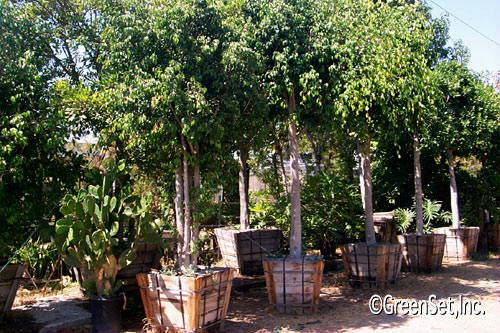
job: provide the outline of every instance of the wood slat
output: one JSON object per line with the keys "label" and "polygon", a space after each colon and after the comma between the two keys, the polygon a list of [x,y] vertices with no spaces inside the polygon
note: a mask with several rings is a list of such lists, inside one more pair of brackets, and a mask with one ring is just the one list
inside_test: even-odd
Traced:
{"label": "wood slat", "polygon": [[344,269],[351,286],[359,286],[362,281],[373,283],[380,288],[385,288],[387,283],[395,283],[401,270],[402,253],[400,244],[385,244],[379,243],[367,246],[367,243],[357,243],[355,244],[347,244],[341,247],[344,265]]}
{"label": "wood slat", "polygon": [[240,230],[225,228],[216,228],[215,232],[221,253],[226,267],[234,268],[237,272],[243,275],[263,275],[262,259],[266,257],[269,253],[274,253],[278,252],[282,233],[280,229],[258,229]]}
{"label": "wood slat", "polygon": [[443,234],[427,234],[423,235],[411,234],[406,234],[404,235],[399,235],[398,239],[403,248],[403,268],[408,271],[417,272],[431,273],[438,270],[442,264],[444,254],[444,250],[447,236]]}
{"label": "wood slat", "polygon": [[436,234],[446,234],[446,239],[443,260],[447,262],[458,262],[466,260],[470,254],[477,252],[477,246],[479,235],[479,227],[464,227],[459,229],[449,228],[437,228],[432,231]]}
{"label": "wood slat", "polygon": [[316,312],[319,304],[319,298],[321,287],[324,264],[323,260],[316,257],[306,257],[305,261],[301,259],[279,258],[268,258],[263,261],[266,281],[266,285],[270,304],[276,306],[280,313],[302,314]]}
{"label": "wood slat", "polygon": [[9,264],[0,275],[0,319],[6,312],[10,311],[11,308],[16,295],[20,280],[25,270],[25,266],[17,264]]}
{"label": "wood slat", "polygon": [[189,331],[198,331],[214,324],[223,325],[228,308],[233,276],[233,270],[229,268],[213,268],[211,274],[205,274],[194,277],[178,276],[170,276],[158,274],[137,274],[137,280],[140,287],[141,296],[150,328],[162,327],[173,331],[181,329]]}

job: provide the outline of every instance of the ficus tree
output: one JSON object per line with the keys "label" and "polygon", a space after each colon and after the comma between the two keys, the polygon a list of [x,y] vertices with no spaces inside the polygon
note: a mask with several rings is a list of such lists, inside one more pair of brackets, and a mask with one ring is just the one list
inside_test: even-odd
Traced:
{"label": "ficus tree", "polygon": [[366,221],[366,243],[371,244],[376,242],[373,224],[373,214],[371,168],[371,145],[377,133],[393,131],[401,113],[399,102],[403,95],[408,103],[407,109],[412,110],[418,106],[423,94],[422,80],[410,86],[420,85],[419,95],[414,95],[414,88],[408,88],[408,80],[418,75],[418,69],[424,60],[420,55],[423,45],[415,42],[421,37],[420,33],[425,27],[425,19],[421,14],[418,3],[410,5],[402,1],[385,2],[381,1],[337,1],[333,10],[343,14],[336,16],[337,26],[342,33],[337,38],[334,44],[339,55],[339,63],[331,70],[337,72],[341,82],[332,86],[332,93],[339,96],[336,101],[337,118],[357,141],[357,152],[359,156],[359,175],[361,192]]}
{"label": "ficus tree", "polygon": [[244,12],[255,26],[255,30],[252,46],[265,57],[264,89],[271,109],[276,111],[278,117],[287,128],[288,134],[288,144],[290,155],[290,197],[291,207],[290,258],[300,258],[302,254],[301,229],[300,178],[298,143],[300,136],[306,128],[309,116],[313,115],[315,109],[321,109],[322,93],[322,82],[318,74],[317,66],[320,55],[314,47],[315,39],[315,31],[319,25],[319,16],[316,16],[317,2],[277,0],[275,1],[248,1]]}
{"label": "ficus tree", "polygon": [[226,135],[229,136],[228,141],[235,143],[235,148],[238,152],[239,176],[238,180],[240,212],[240,226],[242,230],[248,229],[250,225],[249,218],[249,169],[248,162],[251,151],[260,149],[265,143],[265,137],[270,131],[272,121],[263,89],[262,80],[265,68],[264,63],[264,58],[257,49],[251,47],[255,32],[255,26],[242,14],[243,2],[229,2],[222,7],[224,16],[223,22],[228,32],[227,45],[224,49],[222,60],[225,79],[221,102],[223,111],[226,115],[225,119]]}
{"label": "ficus tree", "polygon": [[0,257],[8,256],[12,249],[21,243],[28,234],[27,230],[33,226],[42,226],[42,230],[47,230],[48,218],[65,191],[71,189],[80,174],[81,158],[65,148],[72,128],[77,123],[66,116],[57,106],[58,98],[52,83],[58,78],[57,72],[53,70],[51,57],[46,51],[50,38],[47,34],[41,34],[37,23],[32,21],[29,11],[25,11],[23,5],[0,0],[0,99],[0,188],[0,219],[2,226]]}
{"label": "ficus tree", "polygon": [[161,175],[162,180],[168,179],[174,198],[175,223],[178,235],[178,260],[181,267],[197,266],[197,256],[195,244],[198,239],[199,221],[196,214],[202,189],[211,189],[211,180],[216,178],[222,157],[228,156],[221,145],[224,114],[221,103],[224,86],[224,69],[222,63],[225,44],[226,32],[221,23],[219,8],[209,3],[193,1],[169,1],[153,4],[133,1],[117,4],[108,11],[106,26],[102,34],[103,45],[101,57],[102,65],[102,78],[95,96],[96,106],[102,108],[109,117],[110,126],[102,131],[103,138],[108,137],[111,141],[117,138],[125,143],[123,149],[126,155],[152,175]]}
{"label": "ficus tree", "polygon": [[456,157],[461,156],[465,157],[469,156],[484,138],[485,133],[489,132],[487,128],[495,116],[493,116],[495,108],[492,103],[491,94],[481,81],[479,76],[468,69],[462,61],[464,52],[459,48],[452,54],[452,58],[442,62],[435,68],[440,95],[438,102],[438,109],[432,122],[432,135],[434,139],[434,148],[441,152],[446,152],[446,160],[449,168],[450,190],[450,203],[453,218],[452,222],[453,228],[460,228],[460,216],[456,175]]}

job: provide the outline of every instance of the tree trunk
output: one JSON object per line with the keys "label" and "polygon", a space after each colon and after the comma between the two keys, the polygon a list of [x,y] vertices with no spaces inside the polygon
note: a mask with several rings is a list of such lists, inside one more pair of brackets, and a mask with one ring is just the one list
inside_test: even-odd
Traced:
{"label": "tree trunk", "polygon": [[240,142],[239,147],[240,154],[239,155],[239,164],[240,168],[239,173],[239,190],[240,212],[240,226],[241,230],[245,230],[249,228],[249,219],[248,196],[248,192],[247,169],[248,149],[244,144]]}
{"label": "tree trunk", "polygon": [[316,133],[316,143],[313,137],[309,132],[310,131],[306,131],[306,136],[307,136],[309,140],[314,153],[315,173],[316,175],[320,173],[321,169],[321,139],[319,133]]}
{"label": "tree trunk", "polygon": [[421,173],[420,150],[420,146],[419,135],[418,130],[415,130],[413,138],[414,154],[414,176],[415,192],[416,214],[416,232],[419,236],[424,234],[423,227],[423,201],[422,178]]}
{"label": "tree trunk", "polygon": [[455,175],[455,170],[453,150],[450,147],[447,151],[448,163],[449,167],[450,179],[450,192],[451,206],[453,221],[453,228],[460,228],[460,218],[459,214],[458,195],[456,182]]}
{"label": "tree trunk", "polygon": [[184,193],[183,188],[183,162],[184,161],[180,160],[176,170],[175,177],[175,188],[176,194],[174,202],[175,208],[175,213],[176,227],[178,234],[177,250],[178,256],[178,261],[180,266],[184,266],[184,258],[181,254],[183,250],[184,246],[184,225],[183,202]]}
{"label": "tree trunk", "polygon": [[295,100],[293,92],[289,94],[288,99],[289,125],[288,134],[290,150],[290,170],[291,188],[290,192],[291,206],[291,219],[290,242],[290,258],[300,258],[302,254],[301,233],[301,219],[300,186],[300,175],[299,164],[298,143],[296,121],[294,117],[296,110]]}
{"label": "tree trunk", "polygon": [[279,174],[280,172],[278,168],[276,156],[276,153],[275,153],[273,154],[272,155],[272,161],[273,171],[276,183],[276,187],[277,189],[275,199],[278,201],[280,199],[281,195],[281,191]]}
{"label": "tree trunk", "polygon": [[284,163],[283,152],[281,145],[278,138],[278,140],[276,146],[280,160],[281,169],[282,175],[282,180],[284,187],[286,195],[290,194],[289,193],[288,187],[288,183],[286,175]]}
{"label": "tree trunk", "polygon": [[181,140],[183,148],[183,180],[184,202],[184,228],[183,247],[182,252],[178,255],[182,257],[183,267],[191,266],[190,250],[191,240],[191,217],[190,198],[189,187],[190,183],[190,179],[188,159],[188,152],[184,137],[181,134]]}
{"label": "tree trunk", "polygon": [[[200,189],[201,185],[200,176],[200,171],[198,163],[195,157],[195,165],[193,169],[193,186],[194,190],[195,212],[198,208],[198,204],[200,199]],[[195,245],[199,238],[199,221],[193,221],[194,227],[192,231],[191,242],[191,248]],[[198,261],[198,251],[194,251],[194,252],[191,256],[191,264],[195,267],[197,267]]]}
{"label": "tree trunk", "polygon": [[358,139],[357,144],[357,148],[360,159],[360,172],[359,176],[361,193],[365,215],[365,221],[366,243],[369,244],[375,244],[376,242],[374,227],[373,216],[372,191],[371,168],[370,146],[372,137],[370,133],[363,144]]}

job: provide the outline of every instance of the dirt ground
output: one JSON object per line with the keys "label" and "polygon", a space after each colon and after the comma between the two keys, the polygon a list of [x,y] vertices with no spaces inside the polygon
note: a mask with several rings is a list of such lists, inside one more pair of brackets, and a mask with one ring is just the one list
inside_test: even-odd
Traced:
{"label": "dirt ground", "polygon": [[[382,291],[372,288],[352,289],[346,282],[342,271],[325,273],[319,310],[317,314],[304,316],[280,315],[269,305],[265,288],[258,284],[246,290],[238,291],[233,290],[224,332],[359,332],[379,330],[389,332],[457,331],[500,332],[500,255],[486,261],[469,261],[458,264],[447,264],[438,272],[431,275],[425,274],[403,273],[397,284]],[[398,315],[372,314],[369,309],[369,298],[376,293],[381,296],[392,295],[395,300],[427,300],[430,295],[436,295],[437,301],[451,299],[456,303],[451,307],[456,313],[461,294],[465,301],[480,301],[475,309],[482,313],[478,315],[466,314],[456,317],[450,314],[403,315],[401,307]],[[22,297],[24,305],[17,303],[13,310],[0,326],[0,332],[37,332],[44,326],[32,318],[33,311],[50,304],[48,308],[53,312],[59,311],[55,304],[59,301],[81,302],[83,300],[74,294],[58,296],[47,299],[40,298],[29,301],[26,295]],[[124,328],[126,332],[141,332],[143,314],[139,304],[124,314]],[[89,323],[70,329],[59,330],[55,332],[91,332]],[[83,311],[89,311],[87,306],[78,304]],[[64,306],[67,310],[72,307]]]}

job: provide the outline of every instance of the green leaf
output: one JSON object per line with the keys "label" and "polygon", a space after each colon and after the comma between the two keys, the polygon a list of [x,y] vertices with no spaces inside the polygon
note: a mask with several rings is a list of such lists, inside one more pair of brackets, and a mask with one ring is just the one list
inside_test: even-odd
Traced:
{"label": "green leaf", "polygon": [[115,236],[118,233],[119,229],[119,224],[116,220],[114,223],[113,221],[110,231],[110,233],[109,233],[111,237]]}
{"label": "green leaf", "polygon": [[112,197],[109,204],[110,206],[110,211],[114,211],[116,207],[117,202],[117,198],[116,197]]}
{"label": "green leaf", "polygon": [[118,264],[123,268],[127,266],[133,262],[134,259],[135,261],[136,255],[136,251],[134,251],[131,249],[126,249],[125,251],[121,253],[118,259]]}

